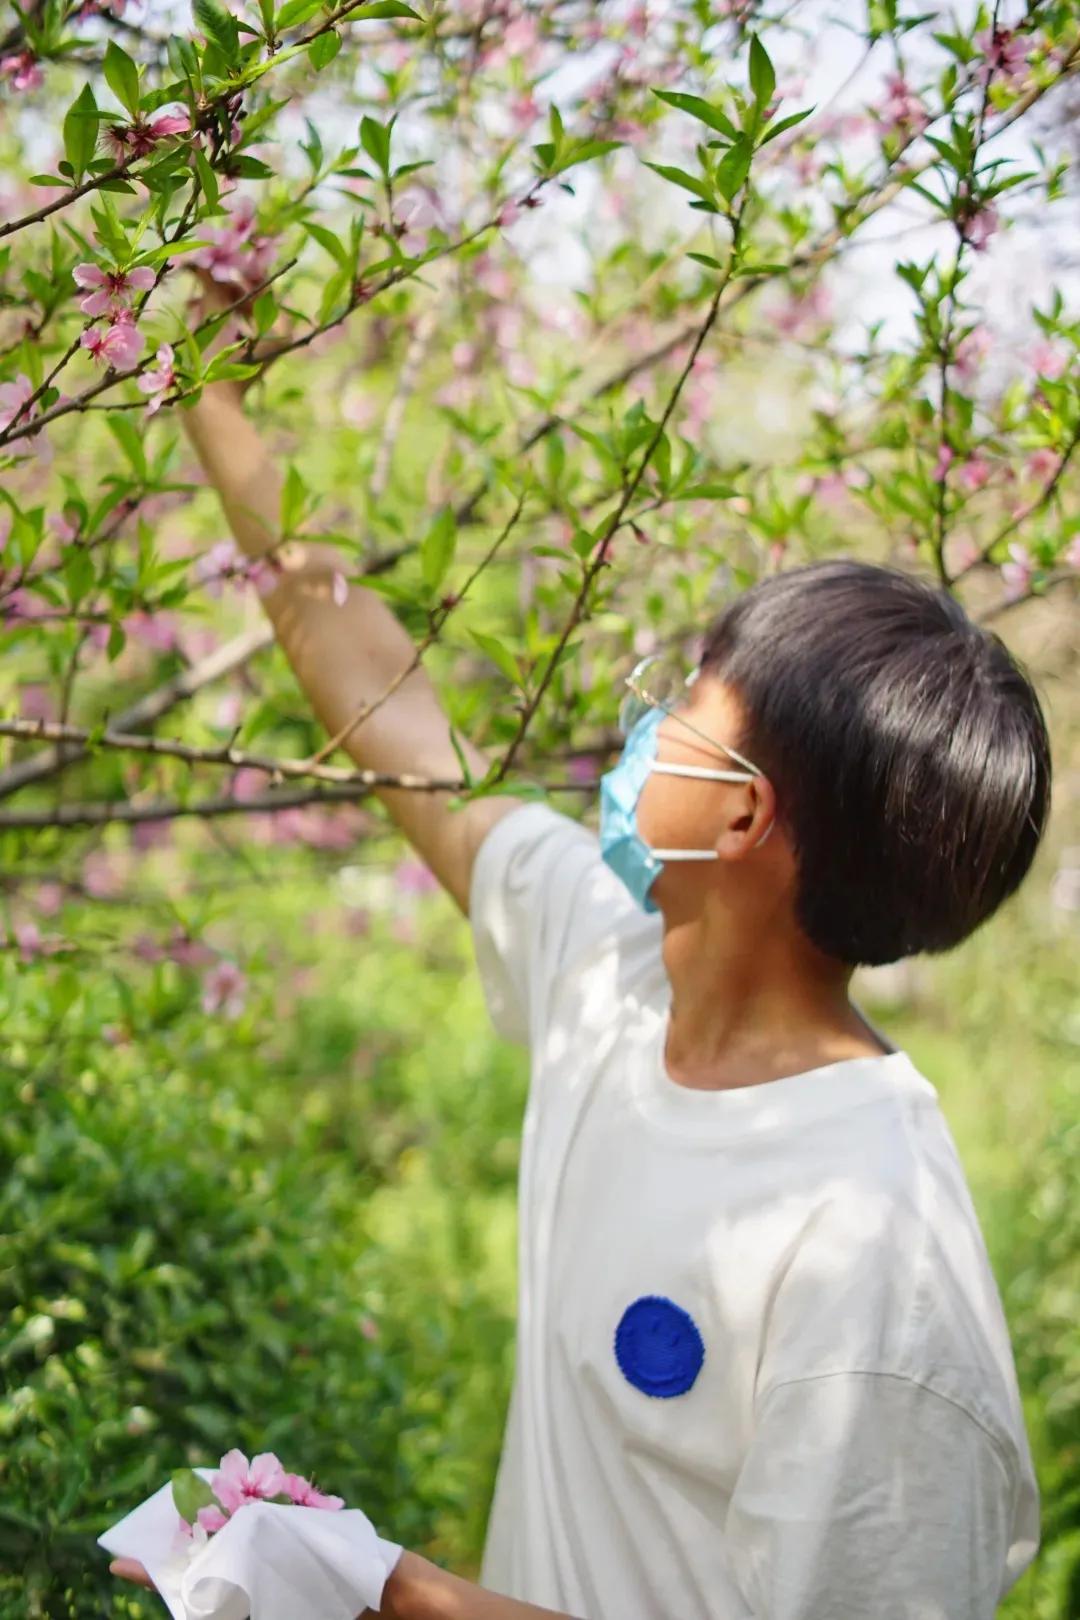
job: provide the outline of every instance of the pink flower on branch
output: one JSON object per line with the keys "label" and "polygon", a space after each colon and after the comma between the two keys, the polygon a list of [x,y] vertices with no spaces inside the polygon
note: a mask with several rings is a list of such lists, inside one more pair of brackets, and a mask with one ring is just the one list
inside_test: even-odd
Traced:
{"label": "pink flower on branch", "polygon": [[152,415],[161,407],[165,394],[175,385],[174,354],[171,345],[163,344],[156,351],[157,368],[145,372],[138,377],[137,386],[141,391],[151,396],[147,405],[147,414]]}
{"label": "pink flower on branch", "polygon": [[931,121],[922,101],[912,90],[902,75],[892,74],[885,79],[885,99],[880,109],[880,115],[886,127],[886,133],[908,138],[923,131]]}
{"label": "pink flower on branch", "polygon": [[944,482],[955,453],[948,445],[942,444],[939,448],[937,460],[931,476],[934,482]]}
{"label": "pink flower on branch", "polygon": [[975,455],[965,460],[960,466],[958,472],[959,481],[969,490],[976,491],[986,485],[990,478],[992,470],[989,462],[979,455]]}
{"label": "pink flower on branch", "polygon": [[1046,447],[1034,450],[1027,460],[1026,471],[1029,476],[1044,482],[1052,478],[1059,468],[1061,461],[1060,453]]}
{"label": "pink flower on branch", "polygon": [[987,29],[976,35],[973,42],[983,59],[976,72],[976,82],[985,87],[993,77],[1011,91],[1019,90],[1027,78],[1028,42],[1014,30],[1000,27]]}
{"label": "pink flower on branch", "polygon": [[1030,363],[1039,376],[1052,380],[1061,376],[1067,367],[1069,358],[1066,350],[1060,345],[1043,339],[1034,345],[1029,355]]}
{"label": "pink flower on branch", "polygon": [[1025,546],[1017,542],[1008,547],[1010,561],[1001,566],[1001,575],[1007,600],[1014,601],[1025,595],[1029,589],[1035,566],[1035,561]]}
{"label": "pink flower on branch", "polygon": [[0,431],[6,430],[16,419],[29,419],[30,413],[23,412],[23,408],[32,396],[35,390],[29,378],[23,373],[19,373],[15,381],[0,384]]}
{"label": "pink flower on branch", "polygon": [[991,237],[1000,229],[1000,219],[996,209],[991,202],[968,214],[960,224],[962,238],[976,251],[984,251]]}
{"label": "pink flower on branch", "polygon": [[134,292],[151,290],[155,283],[155,272],[148,267],[140,267],[125,271],[109,271],[89,262],[74,266],[72,273],[74,281],[82,288],[96,289],[79,302],[82,312],[93,318],[112,314],[128,307]]}
{"label": "pink flower on branch", "polygon": [[80,342],[95,361],[126,370],[135,365],[145,345],[145,337],[137,331],[132,313],[127,310],[120,310],[113,315],[107,328],[92,326],[83,332]]}
{"label": "pink flower on branch", "polygon": [[144,157],[152,153],[158,142],[171,136],[187,133],[191,130],[190,114],[185,110],[175,113],[162,115],[150,121],[137,120],[129,125],[111,125],[105,134],[118,162]]}
{"label": "pink flower on branch", "polygon": [[957,344],[954,356],[954,368],[958,377],[965,381],[970,381],[976,374],[982,363],[993,347],[993,337],[988,328],[982,325],[976,325]]}
{"label": "pink flower on branch", "polygon": [[[206,975],[203,982],[202,1008],[209,1015],[220,1012],[230,1019],[238,1017],[245,1005],[247,989],[246,976],[238,965],[223,958]],[[276,1464],[272,1454],[263,1454],[252,1463],[253,1478],[262,1479],[266,1472],[265,1459],[269,1457]],[[278,1490],[256,1491],[253,1487],[251,1494],[273,1496]],[[225,1499],[215,1487],[215,1493],[226,1507]],[[243,1457],[240,1452],[230,1452],[228,1457]],[[263,1465],[255,1477],[254,1471],[259,1464]],[[246,1469],[246,1458],[242,1458],[244,1465]]]}
{"label": "pink flower on branch", "polygon": [[26,49],[0,59],[0,76],[10,77],[13,90],[31,90],[40,87],[44,81],[43,74],[32,51]]}

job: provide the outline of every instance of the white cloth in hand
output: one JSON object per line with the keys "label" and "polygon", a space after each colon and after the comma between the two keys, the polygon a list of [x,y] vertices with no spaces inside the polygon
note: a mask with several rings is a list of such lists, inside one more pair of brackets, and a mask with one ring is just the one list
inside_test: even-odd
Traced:
{"label": "white cloth in hand", "polygon": [[[181,1537],[170,1485],[165,1486],[97,1539],[111,1555],[140,1560],[175,1620],[356,1620],[365,1608],[379,1611],[386,1580],[401,1556],[402,1547],[379,1537],[367,1516],[358,1509],[330,1510],[254,1501],[237,1510],[227,1524],[198,1549]],[[208,1480],[214,1471],[200,1468],[195,1471]]]}

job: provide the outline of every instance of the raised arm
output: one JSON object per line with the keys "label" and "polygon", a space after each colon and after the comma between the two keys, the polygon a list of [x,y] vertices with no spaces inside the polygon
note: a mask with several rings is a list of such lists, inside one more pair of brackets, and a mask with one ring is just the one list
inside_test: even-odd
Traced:
{"label": "raised arm", "polygon": [[[413,660],[416,645],[381,596],[361,586],[350,586],[343,604],[332,597],[333,575],[341,570],[341,555],[331,546],[303,540],[283,548],[283,572],[263,603],[287,656],[316,713],[331,735],[343,729],[363,705],[376,699]],[[238,387],[227,382],[207,387],[193,409],[179,413],[202,466],[217,490],[237,544],[250,558],[264,555],[279,538],[281,475],[244,410]],[[461,777],[461,767],[449,736],[449,723],[426,671],[419,666],[404,679],[389,698],[354,730],[343,745],[358,766],[396,775],[412,772],[433,777]],[[411,843],[467,916],[472,861],[488,829],[524,801],[504,795],[477,801],[454,813],[446,807],[449,793],[380,788],[374,790]],[[477,746],[465,741],[463,750],[474,775],[483,776],[491,761]]]}

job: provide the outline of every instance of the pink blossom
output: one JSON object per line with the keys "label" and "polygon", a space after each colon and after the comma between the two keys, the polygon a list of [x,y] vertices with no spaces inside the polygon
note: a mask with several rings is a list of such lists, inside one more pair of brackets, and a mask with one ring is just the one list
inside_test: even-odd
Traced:
{"label": "pink blossom", "polygon": [[150,613],[139,611],[124,616],[121,623],[129,639],[154,651],[167,652],[175,650],[179,644],[180,622],[175,615],[165,612]]}
{"label": "pink blossom", "polygon": [[160,954],[162,959],[166,957],[182,967],[202,967],[218,961],[217,953],[201,941],[194,938],[181,929],[177,928]]}
{"label": "pink blossom", "polygon": [[958,377],[969,382],[977,372],[983,361],[993,346],[993,338],[989,329],[982,325],[977,325],[961,339],[956,348],[954,358],[954,368]]}
{"label": "pink blossom", "polygon": [[42,916],[55,916],[62,908],[65,892],[62,883],[50,880],[38,885],[35,894],[35,905]]}
{"label": "pink blossom", "polygon": [[287,1494],[285,1473],[276,1455],[269,1453],[257,1454],[250,1463],[244,1453],[234,1448],[221,1458],[220,1470],[210,1481],[211,1491],[229,1515],[248,1502]]}
{"label": "pink blossom", "polygon": [[379,1336],[379,1328],[377,1324],[370,1315],[365,1314],[361,1316],[359,1324],[360,1331],[363,1337],[370,1341],[376,1340]]}
{"label": "pink blossom", "polygon": [[122,890],[122,879],[114,861],[106,851],[96,850],[87,854],[82,864],[82,880],[85,891],[91,898],[104,899],[114,897]]}
{"label": "pink blossom", "polygon": [[937,460],[931,476],[934,482],[942,482],[946,477],[949,468],[954,458],[954,451],[946,444],[942,444],[939,448]]}
{"label": "pink blossom", "polygon": [[140,390],[152,396],[148,401],[147,410],[148,415],[154,414],[161,406],[166,392],[175,385],[174,360],[174,352],[169,344],[161,344],[156,353],[158,368],[142,373],[137,380],[137,385]]}
{"label": "pink blossom", "polygon": [[887,127],[887,132],[907,138],[920,132],[929,124],[930,119],[923,103],[910,87],[902,75],[892,74],[885,79],[886,96],[881,108],[881,116]]}
{"label": "pink blossom", "polygon": [[205,587],[208,595],[219,598],[222,594],[224,581],[237,573],[240,567],[240,555],[234,542],[230,539],[224,539],[212,545],[197,561],[193,570],[194,578]]}
{"label": "pink blossom", "polygon": [[93,263],[82,263],[73,268],[72,275],[78,287],[98,289],[80,301],[80,309],[90,317],[95,318],[127,307],[134,292],[152,289],[155,284],[155,273],[150,267],[139,267],[126,271],[108,271]]}
{"label": "pink blossom", "polygon": [[1061,461],[1060,453],[1045,447],[1034,450],[1028,458],[1026,464],[1026,472],[1030,477],[1043,481],[1049,480],[1057,471]]}
{"label": "pink blossom", "polygon": [[401,892],[411,894],[422,894],[434,892],[439,888],[439,883],[430,869],[424,862],[407,858],[395,867],[393,875],[395,884]]}
{"label": "pink blossom", "polygon": [[1001,574],[1007,600],[1015,600],[1027,593],[1035,567],[1035,561],[1025,546],[1017,542],[1008,547],[1010,561],[1002,565]]}
{"label": "pink blossom", "polygon": [[197,1515],[197,1524],[209,1534],[216,1532],[225,1526],[228,1522],[228,1516],[216,1506],[212,1504],[199,1509]]}
{"label": "pink blossom", "polygon": [[1067,351],[1060,345],[1043,339],[1035,344],[1029,354],[1029,360],[1033,368],[1040,376],[1053,380],[1062,375],[1070,361]]}
{"label": "pink blossom", "polygon": [[[202,1001],[203,1011],[209,1015],[221,1012],[229,1019],[237,1018],[245,1006],[247,987],[246,976],[238,965],[223,958],[204,978]],[[274,1495],[277,1491],[271,1490],[254,1494]],[[260,1458],[256,1458],[253,1467],[260,1462]]]}
{"label": "pink blossom", "polygon": [[541,109],[534,97],[529,93],[520,93],[512,98],[509,104],[509,110],[512,122],[516,131],[522,132],[530,127],[540,115]]}
{"label": "pink blossom", "polygon": [[1022,86],[1027,76],[1028,44],[1015,30],[999,27],[985,30],[975,36],[973,43],[983,58],[976,73],[976,81],[984,87],[993,76],[1014,91]]}
{"label": "pink blossom", "polygon": [[7,76],[11,78],[12,88],[16,90],[29,90],[39,88],[44,82],[43,74],[32,51],[26,49],[0,59],[0,76]]}
{"label": "pink blossom", "polygon": [[970,536],[965,535],[958,538],[952,549],[951,565],[958,572],[964,571],[972,567],[980,560],[981,554],[979,548]]}
{"label": "pink blossom", "polygon": [[140,119],[126,125],[110,125],[106,132],[106,138],[113,150],[114,156],[121,162],[146,156],[152,153],[158,142],[171,136],[189,132],[191,128],[190,116],[185,109],[177,113],[162,114],[150,122]]}
{"label": "pink blossom", "polygon": [[104,328],[92,325],[83,332],[80,341],[95,360],[123,370],[135,366],[146,340],[137,330],[129,310],[120,310],[111,317],[109,325]]}
{"label": "pink blossom", "polygon": [[324,1494],[315,1488],[313,1484],[295,1473],[284,1473],[285,1488],[294,1505],[331,1510],[338,1510],[344,1508],[344,1499],[337,1496]]}
{"label": "pink blossom", "polygon": [[21,420],[29,420],[33,412],[23,413],[21,418],[22,408],[35,392],[33,385],[25,373],[20,372],[14,381],[6,382],[0,385],[0,431],[7,429],[19,416]]}
{"label": "pink blossom", "polygon": [[31,919],[14,924],[13,932],[15,942],[19,949],[23,963],[30,963],[43,953],[44,943],[40,930]]}
{"label": "pink blossom", "polygon": [[962,233],[965,239],[975,251],[984,251],[991,238],[1000,227],[1000,220],[996,209],[991,202],[967,217],[962,227]]}
{"label": "pink blossom", "polygon": [[960,482],[971,491],[976,491],[985,486],[991,477],[992,469],[989,463],[983,457],[976,455],[966,459],[961,465],[958,474]]}
{"label": "pink blossom", "polygon": [[793,337],[816,331],[830,317],[831,301],[828,290],[818,281],[802,293],[793,293],[780,308],[773,312],[773,321],[777,329],[786,336]]}
{"label": "pink blossom", "polygon": [[189,255],[188,262],[208,270],[214,279],[227,282],[236,281],[251,288],[266,279],[276,251],[273,238],[255,233],[255,203],[247,196],[238,199],[231,211],[227,225],[206,227],[205,234],[210,240],[210,245]]}
{"label": "pink blossom", "polygon": [[1080,534],[1071,540],[1063,555],[1063,560],[1070,568],[1080,569]]}

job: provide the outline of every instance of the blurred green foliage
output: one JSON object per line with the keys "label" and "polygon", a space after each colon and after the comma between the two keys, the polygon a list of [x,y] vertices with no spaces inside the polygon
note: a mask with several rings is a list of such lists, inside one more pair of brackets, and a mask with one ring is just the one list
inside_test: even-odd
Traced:
{"label": "blurred green foliage", "polygon": [[[467,928],[445,896],[419,897],[375,869],[374,840],[342,875],[306,851],[253,851],[245,872],[223,852],[205,856],[230,948],[252,973],[249,1001],[234,1021],[202,1011],[200,971],[168,962],[3,963],[0,973],[4,1041],[0,1112],[0,1616],[80,1620],[154,1615],[159,1606],[111,1579],[95,1536],[184,1463],[214,1463],[226,1448],[275,1449],[287,1465],[365,1509],[381,1532],[464,1574],[476,1576],[512,1374],[515,1254],[515,1179],[527,1055],[496,1040],[486,1018]],[[1080,1488],[1080,1230],[1074,1195],[1080,1168],[1080,1029],[1068,964],[1077,918],[1048,906],[1052,861],[1046,857],[1016,905],[955,956],[867,979],[861,1001],[937,1084],[972,1183],[1010,1319],[1045,1501],[1049,1546],[1007,1605],[1006,1614],[1056,1620],[1075,1614]],[[69,899],[61,923],[72,933],[87,902]]]}

